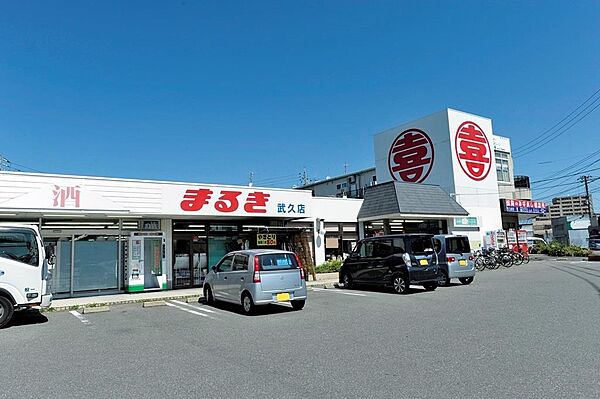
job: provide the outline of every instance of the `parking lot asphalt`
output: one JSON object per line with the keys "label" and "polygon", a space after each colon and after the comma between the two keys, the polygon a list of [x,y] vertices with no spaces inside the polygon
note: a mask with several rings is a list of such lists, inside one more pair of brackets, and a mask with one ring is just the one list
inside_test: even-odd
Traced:
{"label": "parking lot asphalt", "polygon": [[469,287],[457,284],[428,293],[418,287],[403,297],[382,289],[314,289],[304,310],[296,312],[286,305],[268,306],[252,317],[242,315],[239,307],[221,304],[211,308],[205,304],[167,301],[167,306],[144,308],[137,304],[115,306],[107,313],[81,314],[76,312],[24,313],[17,315],[12,325],[0,332],[0,398],[104,398],[129,397],[226,398],[249,397],[293,398],[378,398],[600,398],[600,267],[599,263],[546,261],[479,273]]}

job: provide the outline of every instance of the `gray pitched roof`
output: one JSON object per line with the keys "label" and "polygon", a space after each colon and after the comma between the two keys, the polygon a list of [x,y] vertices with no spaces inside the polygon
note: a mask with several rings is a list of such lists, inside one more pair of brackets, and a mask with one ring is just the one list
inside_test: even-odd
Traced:
{"label": "gray pitched roof", "polygon": [[364,196],[364,200],[358,215],[359,220],[371,219],[377,217],[395,215],[426,214],[450,216],[467,216],[468,212],[461,206],[445,191],[440,186],[434,185],[406,183],[402,182],[393,181],[366,188]]}

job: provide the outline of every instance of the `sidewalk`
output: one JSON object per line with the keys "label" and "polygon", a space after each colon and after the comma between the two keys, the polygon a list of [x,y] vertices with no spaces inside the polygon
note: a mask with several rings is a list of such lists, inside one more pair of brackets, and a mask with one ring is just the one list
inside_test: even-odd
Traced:
{"label": "sidewalk", "polygon": [[[202,288],[192,288],[163,291],[157,291],[127,294],[127,293],[63,299],[57,299],[53,300],[51,307],[45,311],[57,311],[72,310],[80,308],[104,306],[132,303],[140,303],[154,301],[175,300],[185,300],[189,298],[200,298],[202,295]],[[329,288],[333,288],[334,284],[338,282],[338,273],[323,273],[317,275],[317,281],[307,281],[307,287]]]}

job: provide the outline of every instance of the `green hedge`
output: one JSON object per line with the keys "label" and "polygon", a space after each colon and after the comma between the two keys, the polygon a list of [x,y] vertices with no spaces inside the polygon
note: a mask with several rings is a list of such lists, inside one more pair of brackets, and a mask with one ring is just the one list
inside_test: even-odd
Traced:
{"label": "green hedge", "polygon": [[324,263],[319,265],[315,268],[316,273],[327,273],[338,272],[342,264],[342,260],[333,259],[328,261]]}
{"label": "green hedge", "polygon": [[530,248],[530,254],[545,254],[551,256],[569,256],[584,257],[588,256],[592,252],[588,249],[576,246],[570,245],[564,245],[557,241],[552,241],[550,244],[537,243]]}

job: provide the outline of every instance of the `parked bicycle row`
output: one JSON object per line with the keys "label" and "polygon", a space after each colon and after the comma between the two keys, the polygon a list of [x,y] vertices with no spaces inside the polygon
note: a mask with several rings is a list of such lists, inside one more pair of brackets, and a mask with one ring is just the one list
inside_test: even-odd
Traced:
{"label": "parked bicycle row", "polygon": [[529,256],[528,252],[515,252],[507,248],[502,248],[498,249],[492,248],[475,251],[475,266],[477,270],[482,271],[486,269],[493,270],[501,267],[511,267],[515,265],[520,265],[529,263]]}

